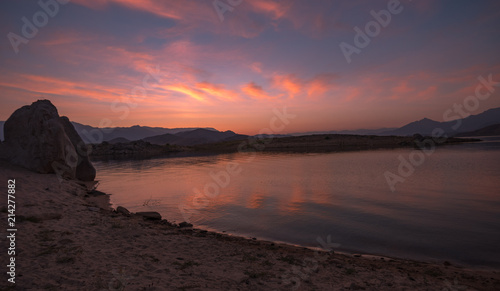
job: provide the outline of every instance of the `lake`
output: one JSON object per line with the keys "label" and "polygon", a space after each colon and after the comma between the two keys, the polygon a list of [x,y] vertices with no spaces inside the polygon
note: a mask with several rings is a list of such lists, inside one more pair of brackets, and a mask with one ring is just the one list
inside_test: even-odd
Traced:
{"label": "lake", "polygon": [[[430,261],[448,261],[461,264],[477,266],[500,267],[500,137],[488,137],[483,142],[439,147],[434,152],[425,154],[413,149],[402,149],[312,154],[240,153],[206,156],[175,157],[140,160],[102,161],[94,162],[100,182],[99,190],[111,194],[111,201],[115,207],[121,205],[132,211],[157,211],[170,221],[181,222],[187,220],[199,228],[311,247],[322,247],[318,240],[336,243],[335,251],[374,254]],[[409,162],[410,156],[414,161],[413,173],[403,176],[397,171],[402,159]],[[386,177],[388,171],[400,177],[392,192]]]}

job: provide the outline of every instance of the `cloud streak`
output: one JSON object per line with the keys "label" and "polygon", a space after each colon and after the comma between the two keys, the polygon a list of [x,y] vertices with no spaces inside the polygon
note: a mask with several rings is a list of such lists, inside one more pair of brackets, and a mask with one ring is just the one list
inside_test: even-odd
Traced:
{"label": "cloud streak", "polygon": [[[347,64],[338,47],[341,41],[352,41],[355,35],[353,27],[363,25],[372,19],[370,11],[384,9],[388,1],[289,1],[267,0],[244,1],[225,15],[224,22],[220,21],[210,1],[190,1],[74,0],[63,7],[47,26],[16,55],[6,37],[1,41],[0,94],[4,105],[0,110],[2,118],[17,108],[38,98],[49,98],[57,101],[67,115],[96,126],[104,116],[113,119],[116,125],[124,126],[138,124],[169,127],[180,126],[208,126],[250,134],[256,133],[265,123],[272,108],[286,106],[299,116],[287,131],[368,128],[400,125],[425,117],[440,120],[443,111],[472,93],[477,75],[492,74],[500,80],[499,38],[496,28],[500,26],[497,2],[491,1],[472,3],[449,1],[420,1],[404,2],[404,11],[393,18],[390,23],[351,64]],[[0,11],[4,24],[0,28],[0,34],[21,33],[23,17],[31,17],[38,7],[36,3],[5,0]],[[122,103],[132,99],[136,105],[124,121],[109,107],[117,100]],[[481,104],[483,110],[500,106],[500,98],[492,98]],[[149,83],[146,96],[133,96],[132,89]],[[143,78],[156,69],[159,81]]]}

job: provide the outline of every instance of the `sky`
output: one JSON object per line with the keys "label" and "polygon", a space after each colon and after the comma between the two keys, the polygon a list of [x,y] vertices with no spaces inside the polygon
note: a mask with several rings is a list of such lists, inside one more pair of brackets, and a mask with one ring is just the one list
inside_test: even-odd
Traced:
{"label": "sky", "polygon": [[[397,127],[425,117],[441,121],[445,112],[474,94],[479,83],[478,76],[500,82],[500,1],[430,0],[316,1],[296,0],[142,0],[45,0],[35,1],[3,0],[0,5],[0,120],[6,120],[15,109],[41,99],[48,99],[70,120],[94,126],[116,127],[137,125],[167,127],[209,127],[246,134],[256,134],[272,127],[276,133]],[[477,114],[491,108],[500,107],[500,88],[488,98],[469,104],[467,114]],[[284,112],[290,117],[283,125],[271,127]]]}

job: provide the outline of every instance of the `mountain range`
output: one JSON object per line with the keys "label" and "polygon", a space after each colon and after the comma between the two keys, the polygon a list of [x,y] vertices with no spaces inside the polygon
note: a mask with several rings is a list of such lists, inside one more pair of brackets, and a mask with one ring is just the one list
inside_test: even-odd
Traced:
{"label": "mountain range", "polygon": [[[155,144],[173,144],[186,146],[233,140],[244,139],[248,137],[247,135],[238,134],[232,131],[226,131],[222,132],[212,128],[168,128],[141,126],[137,125],[129,127],[103,128],[98,128],[82,124],[76,122],[72,122],[75,128],[78,133],[86,143],[92,143],[104,141],[111,143],[125,142],[139,140],[143,140]],[[343,134],[374,135],[389,136],[387,135],[410,136],[414,134],[431,135],[434,129],[439,128],[443,130],[448,136],[461,136],[482,134],[489,135],[497,133],[500,122],[500,108],[494,108],[476,115],[471,115],[465,118],[457,120],[445,122],[436,121],[426,118],[412,122],[399,128],[364,129],[356,130],[306,132],[289,134],[290,136],[324,134]],[[0,121],[0,140],[4,138],[3,127],[4,121]]]}
{"label": "mountain range", "polygon": [[[182,132],[195,130],[200,128],[172,128],[152,127],[135,125],[130,127],[100,128],[93,127],[88,125],[84,125],[76,122],[72,122],[76,130],[86,143],[93,143],[97,140],[105,141],[114,143],[119,142],[133,141],[166,134],[172,134],[172,135]],[[203,128],[209,131],[218,132],[216,129],[210,128]]]}
{"label": "mountain range", "polygon": [[437,128],[440,128],[450,136],[454,136],[461,133],[475,131],[488,126],[496,124],[500,124],[500,108],[493,108],[495,109],[490,109],[482,113],[475,115],[471,115],[465,118],[457,120],[445,122],[440,122],[425,118],[421,120],[410,123],[400,128],[388,131],[382,133],[382,135],[402,135],[400,136],[411,135],[418,133],[424,135],[431,135],[432,131]]}
{"label": "mountain range", "polygon": [[237,134],[231,131],[227,131],[223,132],[200,128],[194,130],[184,131],[174,134],[168,133],[145,138],[143,140],[151,143],[152,144],[164,145],[165,144],[173,144],[187,146],[212,143],[216,142],[236,140],[248,138],[248,136],[246,135]]}
{"label": "mountain range", "polygon": [[494,124],[474,131],[466,132],[458,134],[457,137],[464,137],[483,136],[500,136],[500,124]]}
{"label": "mountain range", "polygon": [[500,124],[500,108],[493,108],[476,115],[471,115],[465,118],[446,122],[435,121],[428,118],[424,118],[420,120],[409,123],[399,128],[364,129],[354,130],[310,132],[306,132],[290,134],[296,136],[300,135],[321,134],[345,134],[368,135],[372,135],[387,136],[391,135],[402,136],[410,136],[416,134],[418,134],[430,136],[435,128],[440,128],[449,136],[454,136],[459,135],[463,136],[463,133],[476,131],[489,126],[497,124]]}

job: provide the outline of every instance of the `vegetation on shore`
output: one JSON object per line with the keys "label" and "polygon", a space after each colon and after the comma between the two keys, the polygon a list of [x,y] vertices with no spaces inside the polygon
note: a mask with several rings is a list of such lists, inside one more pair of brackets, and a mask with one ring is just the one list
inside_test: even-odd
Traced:
{"label": "vegetation on shore", "polygon": [[427,141],[432,141],[436,145],[442,145],[467,142],[473,142],[480,141],[479,139],[463,138],[447,138],[440,140],[430,137],[424,137],[420,135],[408,136],[386,136],[364,135],[320,134],[321,135],[294,136],[274,138],[272,136],[250,137],[245,139],[220,142],[190,146],[184,146],[168,144],[164,145],[156,145],[142,140],[123,143],[117,143],[113,144],[106,142],[100,144],[92,145],[91,158],[95,160],[106,159],[139,158],[147,158],[161,156],[189,154],[224,153],[257,151],[272,152],[302,152],[306,153],[356,151],[363,150],[385,149],[407,147],[419,148],[425,145]]}

